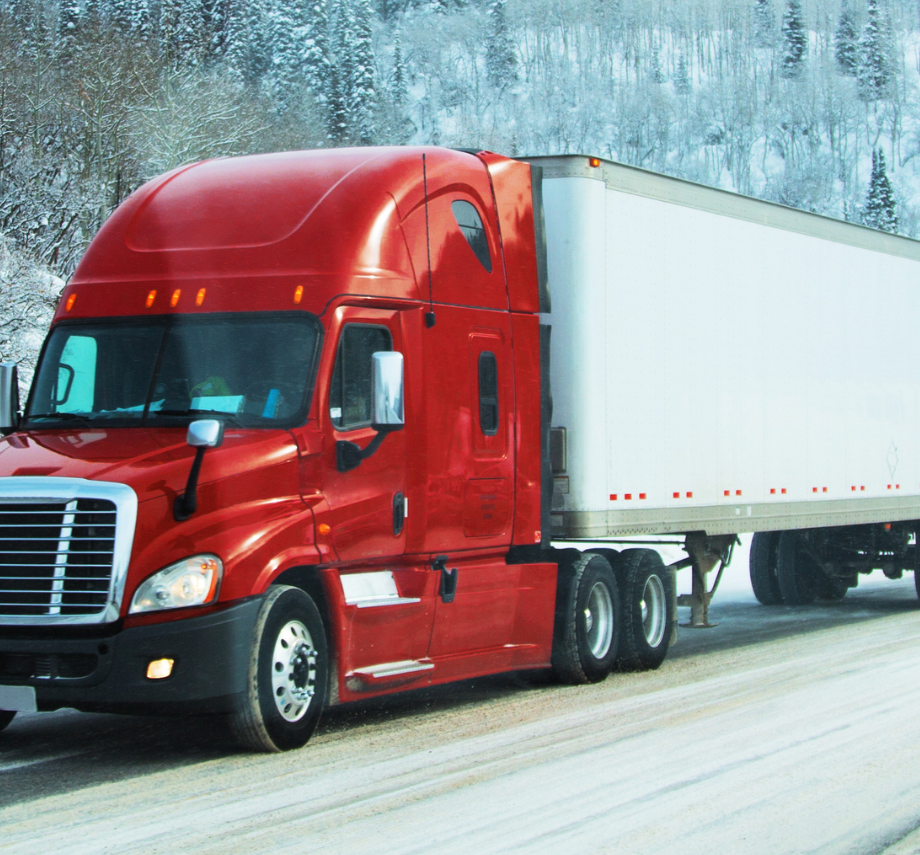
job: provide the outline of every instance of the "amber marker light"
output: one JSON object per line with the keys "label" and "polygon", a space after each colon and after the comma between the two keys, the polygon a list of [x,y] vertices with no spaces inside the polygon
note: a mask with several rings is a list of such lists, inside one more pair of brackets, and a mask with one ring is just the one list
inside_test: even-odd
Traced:
{"label": "amber marker light", "polygon": [[318,533],[323,536],[328,535],[331,531],[331,526],[325,523],[322,523],[317,526]]}
{"label": "amber marker light", "polygon": [[596,168],[600,166],[600,159],[595,157],[591,157],[593,158],[589,158],[589,164],[592,168]]}
{"label": "amber marker light", "polygon": [[146,674],[148,680],[159,680],[167,678],[171,675],[174,664],[174,660],[170,658],[161,658],[149,662]]}
{"label": "amber marker light", "polygon": [[156,290],[151,290],[148,294],[146,300],[146,308],[151,308],[153,305],[156,298],[156,294],[157,294]]}
{"label": "amber marker light", "polygon": [[176,289],[171,296],[170,305],[173,309],[177,305],[181,296],[181,289]]}
{"label": "amber marker light", "polygon": [[203,303],[206,295],[206,288],[201,288],[197,293],[195,302],[196,306],[200,307]]}
{"label": "amber marker light", "polygon": [[294,298],[294,304],[300,304],[303,296],[304,287],[300,285],[295,289]]}
{"label": "amber marker light", "polygon": [[75,303],[77,295],[73,293],[68,296],[65,306],[65,311],[69,313],[72,309]]}

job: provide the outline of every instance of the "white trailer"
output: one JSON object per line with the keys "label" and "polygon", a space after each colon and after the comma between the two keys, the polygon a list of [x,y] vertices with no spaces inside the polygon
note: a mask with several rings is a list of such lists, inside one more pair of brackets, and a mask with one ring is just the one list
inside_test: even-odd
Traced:
{"label": "white trailer", "polygon": [[[727,535],[755,531],[751,572],[755,593],[764,602],[808,602],[816,596],[841,597],[861,573],[880,566],[891,577],[915,568],[920,494],[920,242],[594,158],[569,156],[532,159],[541,168],[552,313],[551,376],[554,404],[554,460],[553,537],[586,539],[692,532],[687,551],[726,558]],[[700,586],[697,596],[695,622],[704,622],[708,595]],[[704,579],[708,562],[695,561]]]}

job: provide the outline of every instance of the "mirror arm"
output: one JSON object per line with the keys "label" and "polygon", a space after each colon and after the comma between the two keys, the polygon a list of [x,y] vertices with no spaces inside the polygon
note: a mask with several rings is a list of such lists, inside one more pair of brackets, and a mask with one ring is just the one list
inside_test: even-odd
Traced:
{"label": "mirror arm", "polygon": [[345,472],[355,468],[364,460],[370,457],[378,450],[386,436],[390,433],[402,429],[403,425],[372,425],[378,431],[369,444],[363,450],[354,442],[339,439],[336,444],[336,459],[338,472]]}
{"label": "mirror arm", "polygon": [[204,454],[207,449],[205,445],[197,448],[184,493],[176,497],[173,510],[175,521],[180,522],[186,520],[197,510],[197,484]]}

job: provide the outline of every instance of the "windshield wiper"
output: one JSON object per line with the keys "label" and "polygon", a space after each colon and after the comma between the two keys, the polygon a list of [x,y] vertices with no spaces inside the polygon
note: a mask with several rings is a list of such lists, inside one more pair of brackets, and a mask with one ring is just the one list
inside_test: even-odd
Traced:
{"label": "windshield wiper", "polygon": [[57,413],[29,414],[26,418],[26,422],[38,419],[48,419],[60,421],[77,421],[89,425],[93,424],[93,420],[88,416],[75,413],[63,412]]}
{"label": "windshield wiper", "polygon": [[164,415],[173,417],[180,416],[189,416],[194,417],[209,416],[220,419],[225,420],[235,426],[242,427],[241,422],[234,416],[223,411],[207,409],[159,409],[158,411],[150,410],[147,416],[151,417]]}

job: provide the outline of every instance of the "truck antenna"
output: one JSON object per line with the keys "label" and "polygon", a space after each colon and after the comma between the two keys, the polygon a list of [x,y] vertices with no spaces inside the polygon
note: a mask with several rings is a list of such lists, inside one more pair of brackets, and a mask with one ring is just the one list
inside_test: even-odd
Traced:
{"label": "truck antenna", "polygon": [[424,199],[425,209],[426,243],[428,274],[429,294],[429,310],[425,317],[426,327],[433,328],[436,322],[436,318],[433,306],[433,291],[430,248],[430,240],[429,217],[427,183],[426,154],[422,153],[423,179]]}

